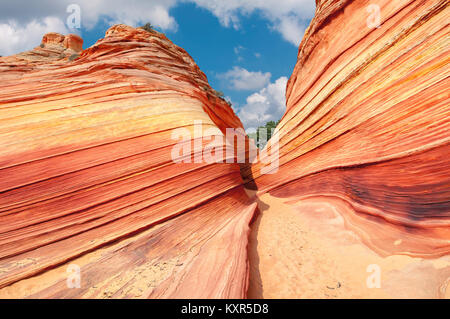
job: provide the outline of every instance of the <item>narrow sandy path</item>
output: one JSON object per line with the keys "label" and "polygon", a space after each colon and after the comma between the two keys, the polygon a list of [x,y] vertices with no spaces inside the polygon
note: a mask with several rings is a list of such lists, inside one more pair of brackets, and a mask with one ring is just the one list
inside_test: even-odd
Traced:
{"label": "narrow sandy path", "polygon": [[[344,227],[344,221],[339,212],[340,206],[313,199],[304,201],[294,206],[285,204],[283,199],[264,194],[257,199],[260,210],[260,214],[252,226],[249,251],[251,269],[249,298],[424,298],[450,298],[450,256],[429,260],[399,255],[384,257],[379,256],[361,242],[357,235]],[[377,278],[373,269],[379,269],[380,288],[376,288]],[[249,196],[255,196],[255,191],[248,191]]]}

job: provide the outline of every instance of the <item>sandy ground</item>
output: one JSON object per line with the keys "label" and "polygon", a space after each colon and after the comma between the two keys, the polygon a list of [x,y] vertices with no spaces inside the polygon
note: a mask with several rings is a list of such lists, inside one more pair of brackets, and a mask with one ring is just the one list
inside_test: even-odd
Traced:
{"label": "sandy ground", "polygon": [[[432,260],[427,260],[400,255],[381,257],[363,244],[355,233],[345,228],[339,206],[312,199],[304,201],[294,207],[284,203],[283,199],[264,194],[258,200],[260,214],[252,226],[249,251],[251,268],[249,298],[450,298],[450,256]],[[256,192],[248,191],[249,196],[254,196]]]}

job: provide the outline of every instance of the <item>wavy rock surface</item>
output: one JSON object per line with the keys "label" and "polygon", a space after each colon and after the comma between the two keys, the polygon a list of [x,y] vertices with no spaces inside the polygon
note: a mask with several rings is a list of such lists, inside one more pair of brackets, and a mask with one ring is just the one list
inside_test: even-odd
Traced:
{"label": "wavy rock surface", "polygon": [[[247,243],[250,223],[256,208],[244,192],[238,164],[198,163],[174,163],[172,153],[180,127],[191,136],[184,142],[195,147],[180,157],[193,158],[214,138],[215,146],[226,149],[232,147],[223,136],[226,128],[242,128],[242,124],[225,101],[217,97],[209,86],[206,77],[187,53],[159,33],[118,25],[107,30],[105,38],[81,53],[82,42],[78,37],[46,34],[40,47],[25,53],[0,59],[0,140],[2,147],[0,158],[0,297],[156,297],[241,298],[246,296],[248,277]],[[81,288],[68,289],[68,280],[79,271]],[[202,121],[199,132],[193,121]],[[69,58],[75,53],[81,54],[73,60]]]}
{"label": "wavy rock surface", "polygon": [[[299,49],[298,62],[287,86],[287,110],[278,127],[280,163],[278,173],[271,175],[261,175],[260,171],[264,164],[258,163],[245,172],[248,181],[255,177],[260,196],[266,193],[283,200],[315,224],[315,230],[339,248],[337,234],[349,231],[358,235],[359,240],[380,256],[406,255],[412,258],[439,259],[444,260],[438,271],[440,279],[435,281],[428,297],[442,296],[450,277],[450,103],[449,6],[448,1],[343,1],[318,1],[316,15],[307,31]],[[368,4],[380,5],[380,28],[370,26],[371,13]],[[405,291],[410,288],[406,276],[399,285]],[[264,247],[264,241],[258,240],[259,246]],[[338,231],[336,223],[343,225]],[[431,280],[424,279],[430,286]],[[404,296],[394,293],[390,296]],[[348,260],[348,269],[352,269]]]}
{"label": "wavy rock surface", "polygon": [[[271,160],[265,151],[252,167],[211,162],[173,163],[173,152],[179,133],[191,133],[184,145],[194,144],[194,149],[177,155],[194,160],[212,144],[223,150],[236,148],[223,137],[226,129],[243,127],[227,103],[217,96],[191,57],[161,34],[120,25],[112,27],[94,46],[81,52],[82,42],[77,36],[46,35],[41,46],[16,56],[0,58],[0,143],[0,297],[184,298],[234,298],[249,297],[342,297],[450,297],[450,140],[448,15],[447,0],[355,1],[317,0],[317,12],[300,46],[298,61],[287,88],[287,109],[273,140],[279,140],[279,170],[273,174],[261,174]],[[368,4],[380,5],[380,28],[368,27]],[[257,198],[250,199],[244,191],[240,169],[248,182],[258,186]],[[381,289],[369,286],[369,270],[381,270]],[[81,288],[68,288],[78,269]],[[262,213],[249,233],[257,202]],[[202,121],[200,132],[194,122]]]}

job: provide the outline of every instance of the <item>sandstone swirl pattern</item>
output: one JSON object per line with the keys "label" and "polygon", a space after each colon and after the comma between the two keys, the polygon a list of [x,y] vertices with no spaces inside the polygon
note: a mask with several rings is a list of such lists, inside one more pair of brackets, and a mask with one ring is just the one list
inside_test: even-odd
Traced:
{"label": "sandstone swirl pattern", "polygon": [[[320,197],[326,203],[327,199],[344,201],[348,211],[344,216],[347,224],[352,226],[373,249],[384,255],[395,253],[426,257],[436,257],[450,254],[450,123],[449,90],[450,86],[449,23],[450,8],[447,1],[330,1],[317,1],[316,15],[307,31],[299,49],[298,60],[287,87],[287,110],[278,127],[280,155],[280,170],[274,175],[261,176],[255,180],[260,192],[269,192],[274,196],[288,198],[293,203],[305,198]],[[381,23],[380,28],[368,27],[367,19],[369,15],[366,9],[369,4],[379,4]],[[258,177],[261,164],[252,166],[253,177]]]}
{"label": "sandstone swirl pattern", "polygon": [[[297,64],[287,86],[287,108],[274,139],[279,141],[280,166],[274,175],[261,175],[262,163],[256,163],[244,172],[249,186],[258,186],[257,198],[261,212],[253,227],[250,256],[252,261],[249,297],[286,298],[450,298],[450,76],[449,2],[436,0],[358,1],[318,0],[315,15],[300,45]],[[379,9],[380,25],[376,27],[376,10]]]}
{"label": "sandstone swirl pattern", "polygon": [[[240,128],[242,124],[225,101],[217,97],[209,86],[206,77],[186,52],[168,40],[163,34],[117,25],[108,30],[105,37],[88,49],[81,51],[82,40],[75,36],[46,35],[41,46],[16,56],[0,58],[0,142],[2,146],[0,157],[0,290],[1,297],[166,297],[241,298],[246,296],[248,276],[247,243],[250,221],[255,211],[256,204],[251,203],[244,191],[238,164],[173,163],[171,154],[174,144],[179,142],[171,137],[175,129],[184,128],[192,132],[194,121],[202,121],[204,143],[214,136],[222,137],[226,128]],[[80,267],[81,289],[68,289],[66,279],[73,265]],[[223,139],[223,148],[230,147],[230,143]]]}
{"label": "sandstone swirl pattern", "polygon": [[[279,170],[263,176],[267,152],[250,166],[212,163],[174,164],[171,157],[174,130],[184,128],[194,133],[193,121],[201,119],[204,129],[199,135],[222,138],[226,128],[238,128],[242,125],[226,102],[218,98],[191,57],[161,34],[119,25],[111,28],[95,46],[81,52],[81,38],[48,34],[40,47],[15,56],[0,58],[0,123],[0,297],[246,297],[303,297],[450,297],[450,211],[449,4],[444,0],[355,1],[322,0],[299,48],[297,63],[287,87],[287,109],[273,140],[279,140]],[[68,289],[65,280],[69,264],[81,267],[81,289]],[[373,289],[366,284],[368,266],[379,266],[382,271],[382,289]],[[380,5],[380,28],[368,25],[368,5]],[[258,186],[257,196],[251,201],[243,190],[240,169],[248,186]],[[261,212],[254,225],[248,250],[249,224],[254,216],[257,201]],[[233,148],[232,141],[221,140],[220,147]]]}

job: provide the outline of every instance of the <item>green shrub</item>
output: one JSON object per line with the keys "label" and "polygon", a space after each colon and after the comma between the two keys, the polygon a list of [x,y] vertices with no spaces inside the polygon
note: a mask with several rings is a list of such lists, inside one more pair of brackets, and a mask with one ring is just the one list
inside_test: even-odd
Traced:
{"label": "green shrub", "polygon": [[139,28],[144,30],[148,32],[153,32],[155,31],[154,28],[151,23],[147,23],[143,26],[139,27]]}
{"label": "green shrub", "polygon": [[75,54],[77,53],[73,54],[69,57],[69,61],[72,61],[78,58],[79,56],[79,54]]}
{"label": "green shrub", "polygon": [[255,141],[258,147],[262,148],[267,144],[263,142],[265,141],[260,141],[260,135],[259,137],[260,129],[266,130],[265,131],[267,135],[267,139],[266,142],[268,142],[272,136],[272,130],[274,130],[278,124],[279,124],[280,120],[276,121],[278,122],[272,121],[267,122],[264,126],[259,126],[257,129],[256,133],[253,133],[257,136],[256,137]]}

